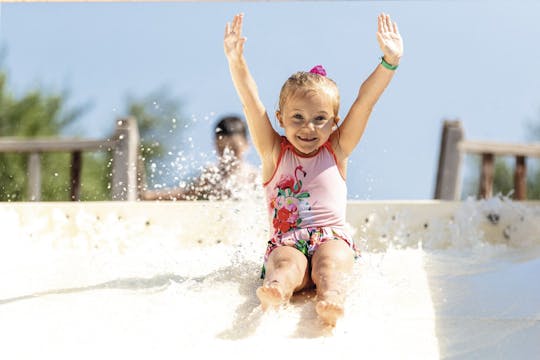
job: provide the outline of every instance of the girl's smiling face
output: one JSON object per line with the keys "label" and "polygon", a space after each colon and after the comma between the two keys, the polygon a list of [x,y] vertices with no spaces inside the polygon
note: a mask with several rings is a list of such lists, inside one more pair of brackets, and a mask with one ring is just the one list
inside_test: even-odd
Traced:
{"label": "girl's smiling face", "polygon": [[312,90],[305,92],[298,92],[289,98],[284,105],[282,111],[276,112],[280,125],[285,130],[285,135],[290,143],[294,146],[297,151],[304,155],[313,155],[327,141],[334,130],[338,120],[334,113],[334,102],[332,97],[324,91],[319,91]]}

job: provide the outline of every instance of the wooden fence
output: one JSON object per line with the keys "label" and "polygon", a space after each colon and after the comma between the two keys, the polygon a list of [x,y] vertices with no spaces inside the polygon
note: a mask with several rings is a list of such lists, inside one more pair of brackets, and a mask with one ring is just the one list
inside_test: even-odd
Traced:
{"label": "wooden fence", "polygon": [[71,153],[70,183],[70,199],[77,202],[80,198],[80,193],[82,162],[82,152],[108,151],[113,153],[111,196],[113,200],[127,200],[132,201],[138,198],[141,171],[139,160],[139,133],[136,119],[130,118],[118,119],[113,137],[101,140],[38,138],[0,138],[0,152],[19,153],[28,153],[28,199],[32,201],[41,201],[41,169],[40,154],[47,152],[66,152]]}
{"label": "wooden fence", "polygon": [[495,156],[515,156],[514,183],[514,200],[527,200],[526,180],[527,174],[526,158],[531,157],[540,158],[540,143],[522,144],[515,144],[481,141],[470,141],[464,139],[464,132],[460,121],[444,121],[439,156],[439,160],[434,198],[445,200],[459,200],[461,193],[461,177],[462,159],[465,154],[476,154],[481,156],[480,179],[478,194],[478,198],[488,198],[493,196],[493,188]]}

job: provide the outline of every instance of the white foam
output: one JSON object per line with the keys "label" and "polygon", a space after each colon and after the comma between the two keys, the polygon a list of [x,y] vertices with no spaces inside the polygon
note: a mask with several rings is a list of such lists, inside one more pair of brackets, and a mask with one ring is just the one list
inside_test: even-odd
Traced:
{"label": "white foam", "polygon": [[[352,221],[358,240],[370,235],[372,240],[359,241],[365,251],[355,265],[344,319],[333,329],[324,326],[315,315],[315,294],[309,291],[295,296],[290,305],[277,312],[263,313],[255,296],[265,244],[265,213],[257,205],[231,204],[152,204],[148,203],[56,204],[0,205],[1,250],[0,255],[0,340],[0,357],[27,359],[53,356],[58,359],[85,358],[166,358],[201,357],[207,355],[246,357],[307,356],[314,358],[360,356],[385,359],[490,358],[531,358],[540,352],[540,287],[536,278],[540,270],[540,250],[538,246],[538,208],[500,200],[480,203],[466,202],[452,206],[432,203],[427,210],[416,204],[394,205],[360,204],[352,210],[364,221]],[[499,220],[495,223],[485,215],[497,213]],[[503,232],[509,225],[513,229],[509,239]]]}

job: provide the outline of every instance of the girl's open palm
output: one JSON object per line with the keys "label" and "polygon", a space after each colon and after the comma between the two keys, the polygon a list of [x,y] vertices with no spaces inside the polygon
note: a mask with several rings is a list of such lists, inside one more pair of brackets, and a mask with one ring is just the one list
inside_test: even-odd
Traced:
{"label": "girl's open palm", "polygon": [[234,60],[238,59],[242,56],[243,52],[244,45],[246,38],[242,36],[242,32],[243,14],[236,14],[232,22],[232,24],[227,22],[224,37],[224,48],[225,54],[230,60]]}
{"label": "girl's open palm", "polygon": [[393,61],[397,60],[399,63],[399,59],[402,55],[403,51],[403,42],[396,23],[391,21],[390,16],[385,14],[380,14],[378,17],[378,23],[377,40],[386,60],[389,61]]}

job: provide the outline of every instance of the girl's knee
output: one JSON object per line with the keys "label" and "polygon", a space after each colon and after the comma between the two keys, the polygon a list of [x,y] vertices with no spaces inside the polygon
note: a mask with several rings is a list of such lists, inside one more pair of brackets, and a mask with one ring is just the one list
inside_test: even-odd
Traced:
{"label": "girl's knee", "polygon": [[341,240],[332,240],[324,243],[319,247],[313,256],[313,262],[314,266],[337,267],[348,266],[352,266],[354,262],[354,252],[346,242]]}
{"label": "girl's knee", "polygon": [[273,270],[281,270],[294,271],[302,274],[305,272],[308,265],[307,260],[304,255],[297,250],[293,248],[286,247],[282,247],[276,249],[271,253],[267,263],[267,268],[271,268]]}
{"label": "girl's knee", "polygon": [[272,263],[272,267],[275,269],[281,269],[279,270],[285,269],[289,269],[300,270],[301,266],[295,259],[287,258],[281,258],[274,260]]}
{"label": "girl's knee", "polygon": [[[269,258],[266,265],[266,272],[265,281],[277,280],[284,283],[287,286],[291,286],[291,290],[295,291],[303,288],[309,284],[310,282],[308,262],[304,255],[297,250],[292,248],[288,249],[283,248],[276,248]],[[286,249],[281,251],[281,249]]]}
{"label": "girl's knee", "polygon": [[354,263],[354,253],[344,241],[330,241],[321,245],[321,246],[315,253],[312,260],[311,276],[315,283],[317,283],[326,279],[335,279],[338,277],[343,276],[352,271]]}

